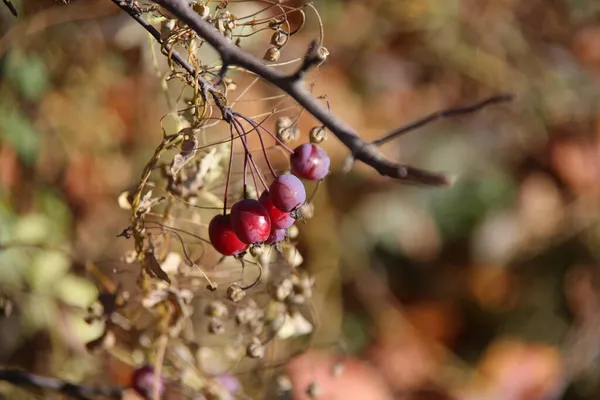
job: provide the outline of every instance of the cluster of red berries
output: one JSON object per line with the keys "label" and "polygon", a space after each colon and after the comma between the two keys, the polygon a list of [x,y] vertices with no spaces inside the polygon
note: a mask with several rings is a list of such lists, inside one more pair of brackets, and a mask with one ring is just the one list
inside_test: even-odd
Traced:
{"label": "cluster of red berries", "polygon": [[219,214],[212,219],[209,225],[209,238],[215,249],[224,255],[239,255],[245,252],[249,245],[266,244],[273,244],[284,240],[286,236],[286,231],[295,221],[296,212],[306,201],[306,192],[303,184],[299,178],[309,180],[320,181],[329,173],[330,159],[326,152],[311,142],[297,147],[290,156],[292,174],[283,174],[276,177],[268,189],[263,192],[258,200],[250,199],[243,199],[232,206],[230,214]]}

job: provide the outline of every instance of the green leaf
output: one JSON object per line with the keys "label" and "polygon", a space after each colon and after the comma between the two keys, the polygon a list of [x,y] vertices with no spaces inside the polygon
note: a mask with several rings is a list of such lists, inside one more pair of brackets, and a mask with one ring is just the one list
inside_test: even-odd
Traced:
{"label": "green leaf", "polygon": [[6,69],[6,74],[9,80],[23,97],[27,100],[35,101],[40,99],[44,93],[48,90],[49,84],[49,75],[48,70],[43,59],[34,55],[27,56],[20,52],[14,51],[9,57]]}
{"label": "green leaf", "polygon": [[10,144],[25,163],[31,165],[35,163],[40,145],[39,135],[34,126],[17,110],[8,110],[0,106],[0,141],[5,141]]}

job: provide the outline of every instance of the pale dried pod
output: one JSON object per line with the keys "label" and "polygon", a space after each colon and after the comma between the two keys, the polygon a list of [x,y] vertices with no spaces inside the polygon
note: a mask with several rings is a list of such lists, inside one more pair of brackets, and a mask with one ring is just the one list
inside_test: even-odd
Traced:
{"label": "pale dried pod", "polygon": [[313,381],[308,386],[306,392],[309,397],[313,399],[316,399],[322,396],[323,392],[322,387],[318,383]]}
{"label": "pale dried pod", "polygon": [[227,290],[226,294],[228,299],[233,302],[238,302],[245,298],[246,294],[246,293],[239,284],[235,283],[232,283],[227,289]]}
{"label": "pale dried pod", "polygon": [[272,47],[268,49],[263,57],[263,59],[264,59],[270,62],[275,62],[279,60],[281,54],[279,48],[276,47]]}
{"label": "pale dried pod", "polygon": [[305,220],[307,220],[313,218],[314,214],[314,204],[312,203],[306,203],[301,206],[298,209],[294,210],[294,215],[296,219]]}
{"label": "pale dried pod", "polygon": [[295,225],[291,225],[287,230],[287,236],[289,239],[293,239],[299,236],[299,230],[297,226]]}
{"label": "pale dried pod", "polygon": [[276,379],[277,390],[278,394],[282,396],[286,394],[287,393],[291,392],[292,388],[293,388],[291,379],[286,375],[282,374],[281,373]]}
{"label": "pale dried pod", "polygon": [[285,17],[274,17],[276,18],[272,18],[269,22],[269,28],[273,30],[280,30],[285,21]]}
{"label": "pale dried pod", "polygon": [[224,333],[225,329],[225,325],[223,321],[221,319],[215,318],[211,318],[210,323],[209,321],[208,329],[209,333],[218,335]]}
{"label": "pale dried pod", "polygon": [[192,7],[195,12],[203,19],[205,19],[209,16],[210,12],[210,8],[208,5],[200,3],[194,3]]}
{"label": "pale dried pod", "polygon": [[320,46],[317,53],[321,64],[326,61],[330,53],[326,47]]}
{"label": "pale dried pod", "polygon": [[205,315],[216,318],[224,318],[228,315],[228,311],[227,307],[223,302],[216,300],[215,301],[211,301],[206,307],[205,311]]}
{"label": "pale dried pod", "polygon": [[310,130],[309,135],[309,139],[311,143],[313,143],[317,144],[322,142],[327,139],[327,131],[324,126],[315,126]]}
{"label": "pale dried pod", "polygon": [[275,299],[282,302],[289,296],[291,295],[293,288],[293,283],[291,279],[287,278],[285,278],[278,284],[275,290]]}
{"label": "pale dried pod", "polygon": [[274,33],[271,38],[271,44],[274,46],[281,47],[286,44],[287,40],[288,40],[289,36],[286,32],[279,30]]}
{"label": "pale dried pod", "polygon": [[166,40],[167,40],[175,28],[176,26],[176,20],[174,19],[165,19],[161,24],[160,28],[160,32],[161,40],[165,41]]}
{"label": "pale dried pod", "polygon": [[254,337],[253,340],[247,347],[246,353],[249,357],[257,359],[258,358],[263,358],[265,353],[265,348],[264,346],[257,337]]}
{"label": "pale dried pod", "polygon": [[276,136],[281,142],[286,143],[297,140],[300,136],[300,132],[297,126],[291,118],[286,116],[282,116],[277,119],[275,124],[276,132]]}
{"label": "pale dried pod", "polygon": [[250,247],[249,251],[253,258],[254,257],[259,257],[263,254],[264,250],[264,245],[262,244],[255,244],[251,246]]}

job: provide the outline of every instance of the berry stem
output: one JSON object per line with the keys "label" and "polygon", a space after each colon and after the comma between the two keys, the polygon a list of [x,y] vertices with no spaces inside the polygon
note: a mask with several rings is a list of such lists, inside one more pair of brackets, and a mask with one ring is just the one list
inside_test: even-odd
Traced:
{"label": "berry stem", "polygon": [[262,129],[272,137],[278,144],[280,146],[285,149],[288,153],[293,154],[293,150],[292,150],[288,147],[275,135],[262,125],[262,121],[260,124],[255,121],[251,118],[245,116],[236,112],[234,112],[236,116],[240,117],[250,124],[251,125],[256,129],[258,130],[258,128]]}
{"label": "berry stem", "polygon": [[244,131],[243,127],[241,124],[236,118],[232,118],[231,123],[236,131],[241,140],[246,153],[247,158],[250,163],[251,168],[255,168],[254,169],[264,187],[266,188],[268,187],[254,160],[252,154],[249,149],[246,140],[248,139],[242,134]]}
{"label": "berry stem", "polygon": [[255,126],[251,124],[253,129],[249,132],[255,131],[258,135],[262,150],[265,160],[270,171],[273,176],[273,178],[274,178],[278,177],[271,163],[267,153],[267,149],[266,148],[261,134],[259,130]]}
{"label": "berry stem", "polygon": [[227,211],[227,200],[229,184],[230,180],[233,161],[234,145],[234,137],[233,130],[231,124],[229,126],[231,140],[230,151],[230,156],[227,175],[225,189],[223,211],[223,215],[226,215]]}

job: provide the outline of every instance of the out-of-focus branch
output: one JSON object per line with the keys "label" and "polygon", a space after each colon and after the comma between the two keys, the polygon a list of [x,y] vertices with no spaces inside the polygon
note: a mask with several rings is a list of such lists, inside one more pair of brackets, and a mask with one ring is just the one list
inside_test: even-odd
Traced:
{"label": "out-of-focus branch", "polygon": [[16,18],[18,15],[18,13],[15,7],[10,0],[3,0],[3,2],[5,5]]}
{"label": "out-of-focus branch", "polygon": [[75,399],[84,400],[91,400],[99,397],[104,398],[121,399],[123,394],[123,389],[118,387],[93,387],[76,384],[53,378],[44,377],[32,374],[22,370],[6,368],[0,368],[0,381],[6,381],[16,386],[30,388],[49,390],[63,394]]}

